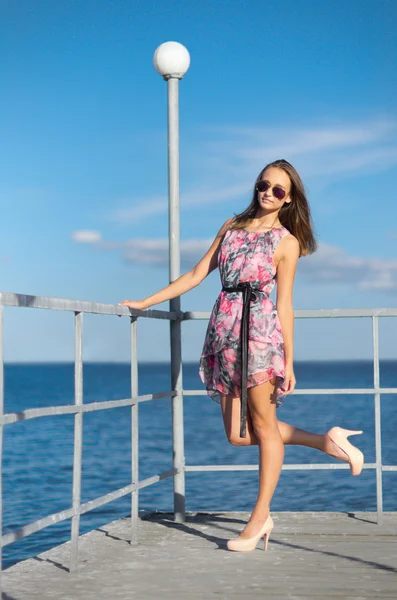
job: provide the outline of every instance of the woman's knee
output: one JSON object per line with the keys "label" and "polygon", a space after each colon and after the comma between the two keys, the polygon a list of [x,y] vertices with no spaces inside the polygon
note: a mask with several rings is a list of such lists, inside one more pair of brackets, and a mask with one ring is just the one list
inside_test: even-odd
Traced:
{"label": "woman's knee", "polygon": [[277,422],[277,420],[272,417],[266,418],[260,415],[256,415],[252,417],[252,425],[255,436],[259,439],[265,439],[273,437],[276,434],[280,434]]}
{"label": "woman's knee", "polygon": [[227,436],[228,441],[231,445],[238,446],[247,446],[251,445],[251,441],[249,437],[248,436],[244,438],[241,437],[237,434],[233,432]]}

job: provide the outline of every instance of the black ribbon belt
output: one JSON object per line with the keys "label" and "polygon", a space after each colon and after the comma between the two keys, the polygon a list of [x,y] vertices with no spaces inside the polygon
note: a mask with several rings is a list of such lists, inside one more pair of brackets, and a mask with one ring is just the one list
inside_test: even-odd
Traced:
{"label": "black ribbon belt", "polygon": [[250,303],[253,294],[255,297],[255,291],[262,291],[258,288],[253,288],[251,282],[241,282],[235,287],[222,286],[222,291],[229,292],[242,292],[243,296],[243,304],[241,326],[240,332],[241,348],[241,392],[240,396],[241,402],[240,433],[240,437],[246,437],[247,402],[247,390],[248,368],[248,333],[249,325]]}

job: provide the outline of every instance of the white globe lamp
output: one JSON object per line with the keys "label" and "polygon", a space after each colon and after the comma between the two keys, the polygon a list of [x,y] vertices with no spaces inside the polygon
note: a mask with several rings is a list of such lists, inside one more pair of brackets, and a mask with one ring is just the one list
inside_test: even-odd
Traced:
{"label": "white globe lamp", "polygon": [[165,79],[174,78],[181,79],[188,69],[190,64],[190,55],[186,47],[177,42],[169,41],[158,46],[154,54],[153,61],[154,66],[157,72],[162,75]]}

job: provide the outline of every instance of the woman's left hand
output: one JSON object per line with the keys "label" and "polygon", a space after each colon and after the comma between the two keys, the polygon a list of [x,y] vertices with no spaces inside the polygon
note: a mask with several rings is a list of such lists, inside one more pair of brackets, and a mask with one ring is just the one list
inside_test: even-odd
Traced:
{"label": "woman's left hand", "polygon": [[281,391],[282,389],[284,395],[290,394],[295,388],[296,383],[296,379],[294,373],[293,366],[286,366],[285,371],[284,385],[281,387]]}

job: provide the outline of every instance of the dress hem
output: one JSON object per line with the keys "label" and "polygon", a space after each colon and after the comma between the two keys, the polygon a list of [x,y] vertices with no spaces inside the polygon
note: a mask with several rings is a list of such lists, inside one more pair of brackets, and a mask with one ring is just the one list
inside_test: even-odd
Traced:
{"label": "dress hem", "polygon": [[[273,373],[261,380],[256,382],[252,385],[247,385],[247,390],[257,386],[269,381],[275,377],[279,384],[284,383],[285,375],[273,371]],[[206,387],[207,395],[214,401],[220,405],[220,395],[230,395],[230,393],[217,388],[217,387]],[[283,403],[285,399],[285,395],[280,389],[280,385],[277,385],[276,398],[276,409]],[[250,377],[257,375],[264,371],[259,371],[256,373],[250,374]],[[240,388],[236,386],[238,392],[235,397],[240,396]],[[199,371],[200,378],[205,385],[205,382],[201,376],[202,372],[203,371]]]}

